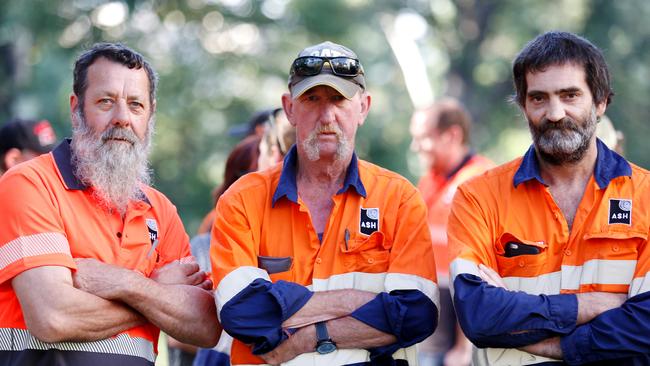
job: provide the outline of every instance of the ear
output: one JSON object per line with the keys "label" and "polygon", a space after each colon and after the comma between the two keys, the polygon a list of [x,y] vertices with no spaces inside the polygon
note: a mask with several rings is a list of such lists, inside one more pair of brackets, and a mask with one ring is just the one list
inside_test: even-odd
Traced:
{"label": "ear", "polygon": [[21,162],[22,162],[22,151],[17,148],[11,148],[5,153],[4,158],[4,164],[7,170],[11,168]]}
{"label": "ear", "polygon": [[76,115],[76,111],[78,107],[79,103],[79,99],[74,93],[70,95],[70,110],[71,120],[73,128],[78,128],[80,123],[81,122],[77,120]]}
{"label": "ear", "polygon": [[370,109],[371,103],[371,99],[372,99],[369,93],[368,92],[364,92],[360,94],[361,102],[361,112],[360,110],[361,117],[358,125],[362,125],[367,117],[368,114]]}
{"label": "ear", "polygon": [[605,113],[607,105],[606,101],[602,101],[596,105],[596,114],[599,118],[600,117]]}
{"label": "ear", "polygon": [[462,144],[463,138],[464,138],[462,128],[458,125],[452,125],[443,133],[448,136],[449,140],[455,144]]}
{"label": "ear", "polygon": [[294,121],[294,117],[292,112],[292,108],[294,104],[294,101],[289,93],[284,93],[282,96],[282,105],[286,116],[290,124],[295,127],[296,125],[296,121]]}

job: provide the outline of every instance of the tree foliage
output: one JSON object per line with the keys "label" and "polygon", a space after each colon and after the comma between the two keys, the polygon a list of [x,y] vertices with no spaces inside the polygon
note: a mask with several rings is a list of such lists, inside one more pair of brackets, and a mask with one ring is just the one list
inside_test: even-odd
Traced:
{"label": "tree foliage", "polygon": [[[177,0],[108,2],[97,0],[25,0],[0,2],[0,120],[15,116],[48,118],[61,136],[69,135],[69,99],[73,59],[87,46],[97,41],[119,41],[134,47],[150,59],[160,74],[154,155],[155,186],[172,198],[191,232],[211,205],[209,191],[221,181],[226,155],[238,139],[227,135],[228,127],[245,122],[255,110],[280,106],[280,95],[285,92],[289,64],[302,47],[328,40],[344,44],[355,50],[364,64],[373,101],[370,116],[357,135],[357,152],[363,157],[415,180],[418,174],[414,156],[409,153],[408,121],[415,106],[407,91],[402,68],[388,40],[388,34],[403,27],[419,34],[412,37],[423,59],[434,96],[453,95],[467,104],[476,121],[474,140],[478,148],[500,162],[521,154],[529,143],[526,124],[517,108],[507,102],[512,90],[510,63],[517,51],[534,36],[549,29],[568,30],[588,37],[604,50],[612,72],[616,98],[606,113],[625,134],[627,157],[645,167],[650,161],[644,150],[643,136],[648,136],[646,96],[650,87],[648,56],[650,3],[643,0],[614,1],[602,0],[501,1],[495,0],[327,0]],[[123,18],[115,23],[116,15],[122,11]]]}

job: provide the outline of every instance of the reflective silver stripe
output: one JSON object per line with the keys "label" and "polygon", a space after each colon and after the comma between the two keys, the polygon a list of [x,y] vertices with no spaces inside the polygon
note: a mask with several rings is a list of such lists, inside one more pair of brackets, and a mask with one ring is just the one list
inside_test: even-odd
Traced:
{"label": "reflective silver stripe", "polygon": [[250,266],[241,266],[227,274],[219,283],[215,291],[215,301],[217,308],[217,314],[220,320],[220,314],[223,306],[252,282],[259,278],[270,281],[270,277],[266,271],[256,267]]}
{"label": "reflective silver stripe", "polygon": [[628,296],[630,297],[646,292],[650,291],[650,272],[648,272],[641,277],[634,278],[629,288]]}
{"label": "reflective silver stripe", "polygon": [[71,257],[69,244],[66,238],[63,234],[55,232],[43,233],[19,237],[0,246],[0,271],[16,261],[22,259],[35,256],[51,254],[64,254]]}
{"label": "reflective silver stripe", "polygon": [[386,273],[375,273],[353,272],[346,273],[333,275],[325,279],[313,278],[312,290],[316,292],[320,291],[324,291],[344,289],[353,289],[378,293],[386,291],[385,286]]}
{"label": "reflective silver stripe", "polygon": [[[323,365],[332,366],[339,366],[370,361],[370,353],[362,349],[339,349],[331,353],[323,355],[313,352],[302,354],[287,362],[280,364],[283,366],[319,366]],[[391,355],[395,360],[400,359],[407,360],[410,365],[417,365],[417,355],[415,345],[404,349],[400,349]],[[240,364],[234,364],[237,366],[265,366],[269,364],[258,365]]]}
{"label": "reflective silver stripe", "polygon": [[574,266],[562,265],[562,289],[569,290],[578,290],[581,285],[592,284],[621,285],[629,285],[632,281],[637,261],[635,260],[611,260],[599,259],[597,260],[591,260],[584,262],[582,266]]}
{"label": "reflective silver stripe", "polygon": [[97,341],[87,342],[63,342],[49,343],[43,342],[34,337],[28,330],[8,328],[0,328],[0,350],[5,351],[22,351],[30,349],[37,350],[42,350],[55,349],[63,351],[76,351],[125,355],[143,358],[151,362],[155,361],[156,355],[153,347],[153,343],[145,339],[137,337],[132,337],[123,333],[115,337]]}
{"label": "reflective silver stripe", "polygon": [[523,365],[532,365],[547,362],[559,362],[559,360],[552,359],[539,356],[520,351],[516,349],[504,349],[496,348],[478,349],[473,345],[472,365],[477,366],[500,366]]}
{"label": "reflective silver stripe", "polygon": [[386,292],[403,289],[415,289],[420,291],[426,295],[435,305],[437,309],[440,309],[440,302],[439,289],[437,284],[431,280],[415,275],[410,274],[392,273],[388,273],[385,282]]}
{"label": "reflective silver stripe", "polygon": [[504,277],[503,280],[510,291],[523,291],[529,294],[537,295],[541,294],[545,294],[549,295],[554,294],[559,294],[560,290],[563,273],[559,271],[532,277]]}
{"label": "reflective silver stripe", "polygon": [[466,273],[474,275],[479,276],[478,265],[472,261],[462,258],[455,258],[450,264],[449,269],[451,282],[453,283],[453,281],[457,275]]}

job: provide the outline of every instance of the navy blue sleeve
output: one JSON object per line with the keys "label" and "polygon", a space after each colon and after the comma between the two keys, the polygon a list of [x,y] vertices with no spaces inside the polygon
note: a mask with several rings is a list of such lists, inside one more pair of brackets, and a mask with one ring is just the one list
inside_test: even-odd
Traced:
{"label": "navy blue sleeve", "polygon": [[624,358],[636,358],[649,359],[650,351],[650,291],[629,298],[621,307],[604,312],[590,322],[577,327],[573,332],[561,338],[561,343],[564,360],[569,364],[574,365],[591,362]]}
{"label": "navy blue sleeve", "polygon": [[263,279],[256,279],[224,305],[221,311],[221,323],[224,329],[233,337],[245,343],[253,344],[253,354],[257,355],[267,353],[279,345],[287,336],[282,329],[282,323],[304,306],[311,297],[313,293],[303,286],[292,282],[280,281],[273,283]]}
{"label": "navy blue sleeve", "polygon": [[394,344],[369,350],[373,359],[390,355],[400,348],[408,347],[423,340],[433,333],[437,325],[438,315],[438,310],[432,300],[419,290],[394,290],[389,293],[384,292],[379,293],[376,297],[353,312],[350,316],[372,327],[385,333],[394,335],[398,341]]}
{"label": "navy blue sleeve", "polygon": [[454,281],[454,303],[459,323],[467,337],[478,347],[515,348],[535,343],[554,336],[567,334],[575,329],[578,310],[577,297],[572,294],[550,295],[533,295],[522,292],[509,291],[505,289],[489,285],[479,277],[471,274],[458,274]]}

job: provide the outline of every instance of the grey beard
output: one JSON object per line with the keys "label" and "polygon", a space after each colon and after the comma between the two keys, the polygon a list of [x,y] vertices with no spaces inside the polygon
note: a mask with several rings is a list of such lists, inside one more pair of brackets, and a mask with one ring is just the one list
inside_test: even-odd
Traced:
{"label": "grey beard", "polygon": [[595,107],[592,107],[590,113],[581,124],[566,116],[561,122],[551,122],[543,120],[541,126],[535,126],[529,121],[529,126],[532,138],[537,152],[541,159],[553,165],[561,165],[567,163],[576,163],[582,160],[588,148],[596,128],[597,119]]}
{"label": "grey beard", "polygon": [[[151,172],[149,168],[148,158],[154,122],[153,117],[150,121],[144,141],[140,140],[131,129],[111,126],[98,137],[88,125],[82,113],[78,110],[74,116],[78,121],[78,127],[73,128],[73,136],[71,145],[74,174],[84,184],[93,188],[93,195],[107,211],[117,210],[123,217],[127,209],[129,201],[143,199],[144,195],[140,189],[141,185],[149,185],[151,180]],[[111,137],[116,137],[127,140],[132,144],[107,140]]]}
{"label": "grey beard", "polygon": [[317,139],[320,132],[331,131],[336,133],[337,141],[337,149],[334,157],[335,161],[343,160],[351,154],[351,147],[349,143],[344,137],[342,132],[338,127],[333,125],[332,128],[325,129],[321,128],[312,131],[308,137],[303,141],[302,146],[307,156],[307,159],[311,161],[318,161],[320,158],[320,150]]}

